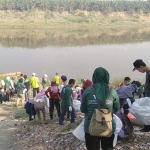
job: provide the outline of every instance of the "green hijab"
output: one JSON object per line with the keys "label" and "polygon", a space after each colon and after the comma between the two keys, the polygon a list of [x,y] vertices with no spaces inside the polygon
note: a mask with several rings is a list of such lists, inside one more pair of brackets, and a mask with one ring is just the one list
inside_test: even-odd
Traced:
{"label": "green hijab", "polygon": [[103,105],[104,105],[105,100],[106,100],[108,95],[108,91],[109,87],[108,88],[109,80],[109,74],[107,70],[101,67],[97,68],[96,68],[93,74],[92,80],[93,82],[93,86],[95,90],[97,98],[100,100],[100,104]]}

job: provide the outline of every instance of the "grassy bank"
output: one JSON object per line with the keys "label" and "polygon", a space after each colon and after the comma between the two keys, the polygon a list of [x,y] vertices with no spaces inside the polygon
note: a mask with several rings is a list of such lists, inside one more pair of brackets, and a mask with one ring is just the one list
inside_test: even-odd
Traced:
{"label": "grassy bank", "polygon": [[5,10],[1,10],[0,13],[0,28],[66,28],[64,27],[71,28],[84,28],[88,27],[88,28],[113,27],[124,27],[128,28],[133,27],[142,27],[149,26],[150,24],[150,15],[140,12],[142,13],[134,13],[130,14],[125,12],[117,12],[107,13],[105,14],[100,12],[92,11],[84,11],[78,10],[70,12],[67,11],[61,12],[41,11],[34,9],[36,10],[23,11]]}

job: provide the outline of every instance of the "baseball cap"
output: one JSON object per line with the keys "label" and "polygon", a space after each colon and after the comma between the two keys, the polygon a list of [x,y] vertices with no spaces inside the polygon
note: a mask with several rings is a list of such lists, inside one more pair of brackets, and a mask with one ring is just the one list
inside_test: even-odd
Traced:
{"label": "baseball cap", "polygon": [[35,76],[37,74],[33,73],[32,72],[32,76]]}
{"label": "baseball cap", "polygon": [[140,68],[140,66],[146,66],[146,65],[143,61],[142,59],[139,59],[137,60],[133,63],[134,67],[133,71],[134,71],[138,68]]}
{"label": "baseball cap", "polygon": [[64,75],[62,75],[61,78],[64,82],[65,81],[67,80],[67,77]]}

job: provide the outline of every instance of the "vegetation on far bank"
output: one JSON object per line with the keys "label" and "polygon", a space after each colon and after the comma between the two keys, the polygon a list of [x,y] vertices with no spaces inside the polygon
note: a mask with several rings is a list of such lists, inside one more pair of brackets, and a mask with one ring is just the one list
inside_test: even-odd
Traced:
{"label": "vegetation on far bank", "polygon": [[105,14],[99,11],[94,11],[78,10],[58,12],[58,11],[54,12],[49,10],[48,11],[44,11],[36,9],[32,9],[34,10],[21,11],[17,10],[0,10],[0,28],[58,28],[62,29],[66,28],[70,29],[75,28],[81,28],[83,29],[89,27],[87,28],[91,28],[108,27],[106,28],[115,27],[125,27],[123,28],[141,27],[150,26],[150,15],[146,14],[142,11],[137,13],[138,12],[132,12],[134,13],[130,14],[127,12],[122,11],[114,12],[109,12]]}
{"label": "vegetation on far bank", "polygon": [[[146,14],[150,13],[150,0],[144,1],[145,0],[127,1],[111,1],[91,0],[43,0],[19,0],[1,0],[0,6],[0,10],[12,10],[27,11],[31,10],[36,9],[44,11],[60,12],[61,13],[65,11],[69,11],[71,13],[74,11],[78,10],[85,11],[95,11],[100,12],[104,14],[106,14],[114,12],[118,12],[122,11],[131,14],[134,12],[138,13],[142,11]],[[51,14],[50,14],[44,17],[48,18],[51,17]]]}

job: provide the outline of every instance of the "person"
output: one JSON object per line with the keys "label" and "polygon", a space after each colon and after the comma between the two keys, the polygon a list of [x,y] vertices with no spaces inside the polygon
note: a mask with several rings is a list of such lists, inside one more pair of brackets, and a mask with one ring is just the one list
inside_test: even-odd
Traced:
{"label": "person", "polygon": [[91,82],[88,78],[84,83],[81,90],[81,94],[80,95],[82,101],[82,97],[84,92],[87,88],[92,87],[92,80]]}
{"label": "person", "polygon": [[81,81],[78,85],[81,89],[84,83],[85,83],[85,79],[81,79]]}
{"label": "person", "polygon": [[25,101],[24,97],[24,93],[23,92],[26,87],[25,86],[23,83],[23,79],[21,78],[20,77],[19,82],[17,86],[17,90],[18,88],[17,93],[17,97],[16,106],[18,107],[20,99],[21,99],[21,104],[24,105]]}
{"label": "person", "polygon": [[14,81],[14,77],[11,77],[10,82],[10,98],[13,97],[14,97],[15,92]]}
{"label": "person", "polygon": [[126,85],[130,83],[131,79],[129,77],[125,77],[124,80],[124,82],[119,84],[118,87],[119,88],[124,85]]}
{"label": "person", "polygon": [[[138,71],[142,73],[146,73],[146,80],[144,92],[145,97],[150,97],[150,67],[149,67],[144,63],[142,59],[137,59],[133,64],[134,68],[133,71],[137,70]],[[144,132],[149,132],[150,130],[150,125],[144,125],[144,128],[143,128],[139,131]]]}
{"label": "person", "polygon": [[25,105],[26,113],[27,113],[29,117],[29,121],[31,121],[35,119],[36,112],[34,106],[34,104],[33,104],[28,101],[27,101]]}
{"label": "person", "polygon": [[[60,95],[60,100],[61,98],[61,93],[64,86],[68,84],[67,81],[67,76],[66,75],[62,75],[61,77],[62,83],[60,87],[59,93]],[[71,112],[67,111],[67,119],[69,122],[70,118],[70,113]]]}
{"label": "person", "polygon": [[[51,84],[51,86],[47,89],[45,93],[48,98],[49,98],[50,102],[50,106],[49,110],[50,114],[50,119],[53,120],[53,115],[54,107],[55,105],[57,112],[59,118],[60,116],[60,103],[59,90],[58,86],[57,86],[55,81],[52,81]],[[49,92],[49,96],[48,94]]]}
{"label": "person", "polygon": [[5,83],[4,88],[4,92],[6,95],[6,101],[9,101],[10,97],[10,77],[9,76],[5,78],[4,81],[4,85]]}
{"label": "person", "polygon": [[25,97],[25,101],[28,101],[30,96],[30,81],[27,77],[27,75],[24,75],[24,84],[26,87]]}
{"label": "person", "polygon": [[39,79],[37,78],[35,73],[32,73],[32,77],[30,81],[31,85],[31,86],[33,89],[33,97],[37,96],[35,95],[39,93],[39,85],[40,87]]}
{"label": "person", "polygon": [[48,83],[49,85],[48,77],[45,73],[42,79],[42,83],[43,89],[45,89],[49,86]]}
{"label": "person", "polygon": [[70,79],[68,85],[65,85],[62,90],[61,95],[61,101],[62,99],[61,104],[61,114],[59,120],[59,124],[61,125],[65,124],[63,123],[64,119],[64,116],[68,110],[69,111],[71,112],[71,123],[75,123],[75,109],[73,108],[73,104],[72,100],[73,102],[72,93],[72,88],[75,84],[75,80],[74,79]]}
{"label": "person", "polygon": [[[21,72],[20,77],[19,79],[21,79],[22,77],[23,81],[24,84],[24,76]],[[19,83],[19,80],[18,81]]]}
{"label": "person", "polygon": [[19,81],[17,76],[15,76],[14,79],[14,84],[15,90],[15,94],[17,94],[17,87],[18,81]]}
{"label": "person", "polygon": [[0,104],[2,104],[2,92],[3,86],[1,82],[0,83]]}
{"label": "person", "polygon": [[55,77],[54,78],[55,83],[56,81],[56,83],[58,87],[61,83],[61,79],[59,75],[58,74],[57,72]]}
{"label": "person", "polygon": [[65,85],[67,85],[67,77],[64,75],[61,76],[62,83],[60,87],[59,93],[61,94],[62,90]]}
{"label": "person", "polygon": [[[86,144],[87,150],[99,150],[100,148],[100,140],[101,142],[101,146],[102,150],[113,150],[113,144],[114,134],[111,135],[111,137],[105,137],[91,136],[89,133],[89,129],[90,119],[91,119],[94,112],[98,107],[98,104],[96,99],[95,96],[98,98],[100,106],[104,106],[105,104],[105,108],[109,109],[112,113],[116,113],[119,109],[119,99],[118,97],[115,89],[109,89],[108,85],[109,81],[109,74],[107,70],[101,67],[97,68],[96,68],[93,74],[92,80],[93,82],[93,87],[87,88],[84,92],[82,99],[81,108],[81,112],[87,114],[87,116],[85,119],[84,125],[85,137]],[[113,133],[115,129],[115,122],[112,122],[113,128]],[[95,94],[94,92],[95,90]]]}
{"label": "person", "polygon": [[137,86],[134,81],[132,84],[122,86],[119,88],[117,90],[118,98],[119,96],[120,106],[121,112],[125,114],[126,115],[128,115],[129,111],[130,110],[128,110],[132,102],[133,103],[135,101],[134,96],[134,94],[137,89]]}

